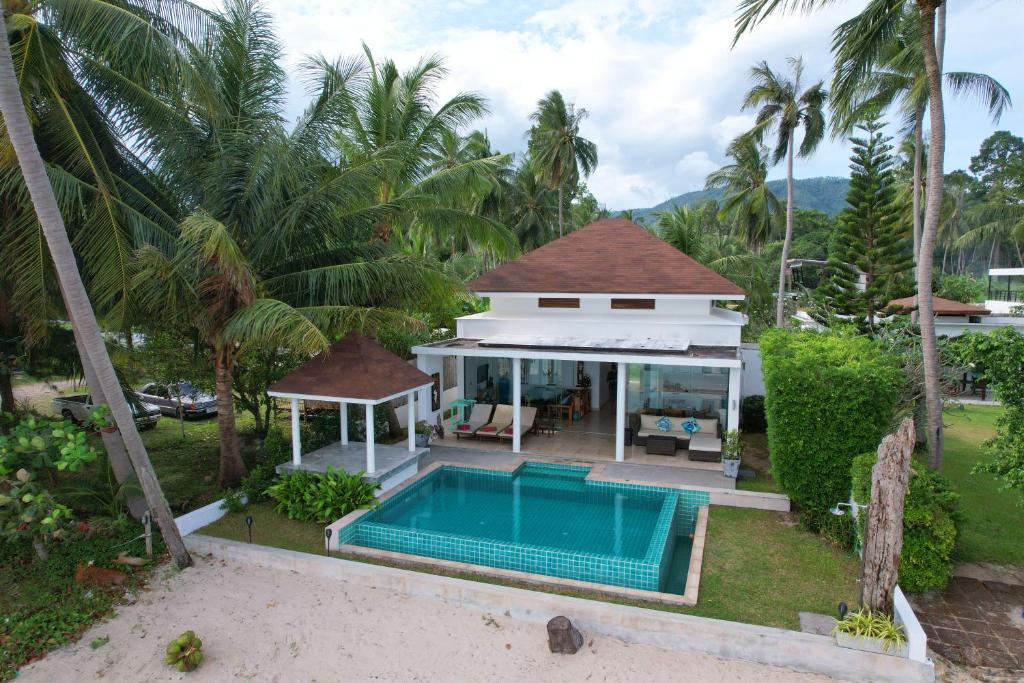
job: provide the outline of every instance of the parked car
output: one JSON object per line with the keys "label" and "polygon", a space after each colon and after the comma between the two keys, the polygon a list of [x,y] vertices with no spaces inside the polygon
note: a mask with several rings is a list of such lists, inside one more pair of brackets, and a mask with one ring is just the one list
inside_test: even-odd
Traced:
{"label": "parked car", "polygon": [[[52,409],[63,417],[77,423],[86,422],[95,407],[91,395],[84,395],[62,396],[55,397],[52,401]],[[138,428],[142,430],[154,427],[161,417],[160,410],[158,406],[140,401],[133,395],[126,395]]]}
{"label": "parked car", "polygon": [[136,396],[142,401],[159,407],[160,411],[164,414],[172,416],[178,416],[180,410],[186,418],[217,414],[216,396],[203,392],[189,382],[163,383],[155,382],[146,385],[136,392]]}

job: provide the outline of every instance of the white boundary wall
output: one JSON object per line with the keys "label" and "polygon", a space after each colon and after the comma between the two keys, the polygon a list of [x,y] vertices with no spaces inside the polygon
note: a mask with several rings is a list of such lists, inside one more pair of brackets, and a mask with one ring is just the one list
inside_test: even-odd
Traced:
{"label": "white boundary wall", "polygon": [[935,670],[932,663],[842,648],[830,637],[544,593],[314,555],[196,535],[186,537],[186,546],[193,552],[213,554],[225,560],[336,580],[359,590],[381,589],[425,599],[433,599],[486,613],[500,613],[541,626],[555,615],[567,615],[581,630],[623,640],[628,643],[646,644],[670,650],[697,652],[728,659],[735,659],[831,676],[839,679],[888,683],[933,683]]}
{"label": "white boundary wall", "polygon": [[755,343],[745,343],[740,346],[740,356],[742,363],[741,397],[746,397],[752,395],[765,395],[765,388],[759,346]]}
{"label": "white boundary wall", "polygon": [[191,534],[195,531],[216,521],[223,517],[227,512],[222,506],[224,501],[221,499],[197,509],[175,518],[175,522],[179,531],[183,536]]}

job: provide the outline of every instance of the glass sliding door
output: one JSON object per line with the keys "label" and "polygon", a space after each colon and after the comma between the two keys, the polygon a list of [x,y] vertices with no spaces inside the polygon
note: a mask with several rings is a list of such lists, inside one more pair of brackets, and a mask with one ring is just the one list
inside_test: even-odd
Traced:
{"label": "glass sliding door", "polygon": [[670,416],[716,418],[724,425],[728,406],[729,368],[644,364],[628,364],[627,400],[626,411],[632,413],[665,414]]}

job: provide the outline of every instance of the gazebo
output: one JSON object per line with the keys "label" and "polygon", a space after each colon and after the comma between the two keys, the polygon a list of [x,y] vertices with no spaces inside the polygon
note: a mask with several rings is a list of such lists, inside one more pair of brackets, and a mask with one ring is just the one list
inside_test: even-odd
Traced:
{"label": "gazebo", "polygon": [[[292,462],[279,466],[279,470],[299,470],[325,471],[328,465],[348,472],[365,471],[367,479],[380,481],[383,489],[385,479],[416,464],[418,457],[425,449],[417,449],[415,442],[415,393],[433,384],[431,377],[363,335],[353,332],[293,371],[270,387],[267,393],[270,397],[291,399]],[[340,409],[339,442],[310,453],[304,465],[299,424],[299,400],[339,403]],[[408,448],[375,444],[373,406],[398,398],[407,396],[407,418]],[[365,444],[349,443],[347,417],[349,403],[364,404],[367,424]],[[365,467],[362,466],[365,451]]]}

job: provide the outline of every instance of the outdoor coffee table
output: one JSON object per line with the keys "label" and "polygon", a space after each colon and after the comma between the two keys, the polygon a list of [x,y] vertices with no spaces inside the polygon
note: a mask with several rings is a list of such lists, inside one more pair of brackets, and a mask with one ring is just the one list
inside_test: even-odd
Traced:
{"label": "outdoor coffee table", "polygon": [[674,456],[676,449],[676,437],[671,435],[651,435],[647,437],[646,450],[647,454],[653,454]]}

